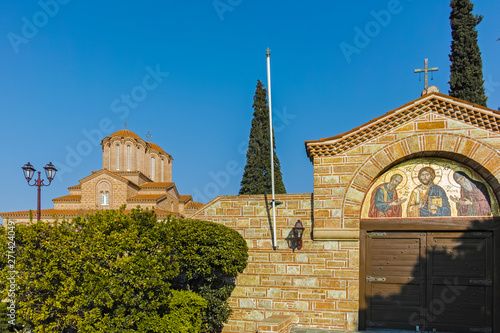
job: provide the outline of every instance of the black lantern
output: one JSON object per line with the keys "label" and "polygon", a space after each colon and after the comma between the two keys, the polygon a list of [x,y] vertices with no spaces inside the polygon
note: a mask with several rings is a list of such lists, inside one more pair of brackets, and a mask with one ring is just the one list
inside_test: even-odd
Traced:
{"label": "black lantern", "polygon": [[57,170],[54,165],[50,162],[44,167],[46,174],[46,176],[50,183],[53,180],[57,171]]}
{"label": "black lantern", "polygon": [[33,176],[36,171],[32,165],[31,165],[29,161],[27,164],[26,164],[22,167],[24,174],[25,178],[29,183]]}
{"label": "black lantern", "polygon": [[292,229],[291,235],[286,239],[289,247],[293,250],[298,249],[299,251],[302,247],[302,241],[303,233],[305,229],[302,224],[300,220],[298,220],[295,225]]}

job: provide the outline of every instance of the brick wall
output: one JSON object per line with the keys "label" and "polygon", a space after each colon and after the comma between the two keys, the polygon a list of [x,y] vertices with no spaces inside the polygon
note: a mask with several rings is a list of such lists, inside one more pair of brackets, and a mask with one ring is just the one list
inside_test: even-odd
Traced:
{"label": "brick wall", "polygon": [[495,179],[500,179],[500,156],[498,152],[500,148],[500,135],[496,132],[487,131],[437,114],[429,113],[415,119],[412,123],[408,123],[342,153],[332,156],[314,156],[313,160],[314,172],[314,184],[315,232],[324,229],[359,229],[359,220],[362,202],[365,194],[374,180],[385,170],[391,166],[411,158],[422,156],[431,156],[447,158],[466,164],[476,170],[485,180],[489,181],[498,198],[500,186]]}
{"label": "brick wall", "polygon": [[[303,326],[336,329],[355,329],[357,325],[359,252],[355,241],[312,241],[311,236],[312,225],[315,223],[312,214],[312,194],[307,194],[276,195],[277,201],[282,201],[283,205],[277,206],[277,250],[273,250],[270,223],[267,213],[264,196],[224,196],[216,198],[193,216],[193,218],[213,221],[235,229],[245,238],[249,247],[249,263],[244,273],[238,276],[235,289],[229,301],[234,312],[223,332],[255,332],[261,321],[274,315],[290,315],[295,326]],[[303,248],[294,252],[288,248],[286,238],[299,218],[305,227]]]}

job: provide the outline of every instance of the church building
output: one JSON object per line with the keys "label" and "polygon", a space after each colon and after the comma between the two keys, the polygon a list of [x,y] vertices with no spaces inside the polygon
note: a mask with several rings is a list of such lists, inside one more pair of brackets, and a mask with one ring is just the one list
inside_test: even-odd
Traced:
{"label": "church building", "polygon": [[[80,180],[78,184],[68,188],[70,194],[53,199],[55,209],[45,209],[41,211],[41,220],[48,221],[64,218],[68,219],[105,209],[118,209],[126,203],[128,211],[138,206],[145,208],[154,209],[159,219],[165,218],[171,214],[185,217],[190,215],[203,206],[200,202],[194,202],[191,195],[180,195],[172,178],[172,166],[173,158],[160,147],[152,142],[146,142],[130,130],[122,129],[103,139],[101,143],[103,154],[103,168]],[[33,219],[33,212],[27,211],[0,213],[3,218],[19,222],[27,222]]]}
{"label": "church building", "polygon": [[[230,300],[234,313],[224,332],[289,332],[291,327],[320,328],[347,331],[402,330],[435,332],[500,332],[500,227],[498,198],[500,194],[500,112],[439,93],[437,87],[429,87],[421,97],[347,132],[327,138],[305,142],[305,148],[314,170],[314,193],[276,195],[276,199],[283,203],[276,208],[278,250],[272,248],[272,227],[269,209],[269,196],[221,196],[214,199],[192,216],[198,219],[209,220],[226,225],[240,232],[249,244],[249,264],[244,273],[238,276],[236,286]],[[298,219],[305,226],[301,249],[293,246],[293,229]]]}
{"label": "church building", "polygon": [[[219,223],[239,231],[249,246],[249,266],[236,278],[236,286],[229,300],[233,313],[223,332],[272,332],[289,333],[292,328],[319,328],[344,331],[400,330],[438,332],[500,332],[500,128],[500,112],[443,94],[433,85],[422,93],[421,97],[347,132],[305,142],[305,150],[313,166],[313,193],[284,194],[276,195],[276,230],[273,229],[269,195],[241,195],[219,196],[204,205],[194,202],[190,195],[180,195],[172,181],[172,157],[155,144],[146,142],[130,131],[121,130],[102,140],[103,169],[91,174],[69,189],[69,195],[54,199],[54,209],[42,210],[42,220],[51,220],[54,216],[69,218],[102,209],[138,206],[154,208],[160,219],[171,214]],[[3,218],[24,222],[29,221],[29,211],[0,213]],[[301,240],[293,230],[299,220],[304,227]],[[277,238],[277,249],[273,248],[273,235]]]}

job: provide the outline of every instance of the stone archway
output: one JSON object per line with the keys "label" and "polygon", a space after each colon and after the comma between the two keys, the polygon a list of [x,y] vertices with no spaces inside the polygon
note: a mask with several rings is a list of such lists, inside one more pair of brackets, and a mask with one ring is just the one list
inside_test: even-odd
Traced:
{"label": "stone archway", "polygon": [[423,133],[403,138],[389,145],[383,147],[369,157],[356,171],[347,189],[342,205],[343,219],[359,219],[363,201],[366,193],[375,179],[386,170],[394,165],[416,157],[431,156],[454,160],[472,168],[489,183],[498,200],[500,193],[500,154],[491,146],[466,136],[446,133],[435,133],[429,134]]}
{"label": "stone archway", "polygon": [[[376,151],[355,172],[344,199],[342,208],[344,219],[358,218],[360,231],[360,329],[379,326],[410,329],[421,323],[427,325],[427,329],[437,327],[442,331],[463,332],[469,324],[478,332],[487,332],[498,326],[498,310],[499,278],[494,258],[500,255],[497,225],[500,221],[493,217],[476,221],[463,218],[458,221],[450,219],[428,220],[422,221],[406,219],[403,224],[399,221],[378,219],[377,222],[361,219],[362,205],[375,181],[388,170],[396,166],[422,157],[443,158],[458,162],[474,170],[490,185],[492,195],[498,200],[499,190],[500,156],[494,148],[486,144],[464,136],[445,133],[432,134],[418,134],[399,140]],[[467,324],[455,326],[444,321],[439,322],[439,318],[451,318],[452,314],[444,311],[457,311],[464,304],[473,303],[470,299],[481,293],[484,297],[486,304],[479,306],[482,310],[476,313],[471,310],[458,311],[459,317]],[[463,291],[453,299],[460,299],[452,304],[443,302],[448,300],[448,284],[459,281],[455,288]],[[376,314],[376,308],[388,308],[392,303],[394,312],[407,317],[394,320],[390,315]],[[415,261],[405,267],[397,264],[399,259],[411,251]],[[454,257],[453,250],[445,248],[454,243],[462,252],[462,259]],[[401,304],[409,301],[415,308],[406,314]],[[467,262],[484,263],[481,267],[469,267]],[[471,244],[482,251],[463,250]],[[437,267],[447,267],[447,271],[435,273]],[[443,310],[431,308],[443,304],[447,305]],[[413,315],[423,308],[426,314]],[[476,270],[480,271],[479,276],[469,275]],[[376,257],[386,253],[388,258]],[[438,243],[439,249],[432,248]],[[437,310],[440,317],[435,316]]]}

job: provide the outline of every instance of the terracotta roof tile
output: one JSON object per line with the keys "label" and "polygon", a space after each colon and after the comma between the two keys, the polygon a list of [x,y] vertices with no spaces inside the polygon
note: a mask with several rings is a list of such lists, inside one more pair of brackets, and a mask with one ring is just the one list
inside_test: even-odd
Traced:
{"label": "terracotta roof tile", "polygon": [[199,209],[203,207],[205,205],[202,203],[192,201],[190,202],[186,205],[186,209]]}
{"label": "terracotta roof tile", "polygon": [[180,195],[179,197],[179,201],[185,203],[190,200],[192,199],[192,195]]}
{"label": "terracotta roof tile", "polygon": [[79,185],[75,185],[67,188],[70,190],[73,189],[81,189],[81,184],[77,184]]}
{"label": "terracotta roof tile", "polygon": [[156,151],[166,153],[161,147],[154,143],[150,142],[148,142],[148,144],[152,150],[153,149],[156,150]]}
{"label": "terracotta roof tile", "polygon": [[135,139],[141,140],[141,139],[138,135],[131,131],[130,130],[122,129],[123,130],[119,130],[109,136],[112,137],[131,137]]}
{"label": "terracotta roof tile", "polygon": [[[74,210],[64,209],[45,209],[41,211],[41,215],[42,219],[51,219],[55,216],[62,218],[70,218],[78,216],[83,216],[89,214],[93,214],[97,212],[103,210],[85,209]],[[3,218],[28,218],[31,211],[27,210],[25,211],[3,212],[0,215]],[[159,209],[154,210],[158,218],[164,218],[170,215],[174,215],[178,216],[180,214],[170,211]],[[32,210],[33,218],[36,219],[36,210]],[[130,214],[132,210],[124,210],[123,213],[126,214]]]}
{"label": "terracotta roof tile", "polygon": [[60,197],[58,197],[51,200],[53,201],[81,201],[81,195],[68,195]]}
{"label": "terracotta roof tile", "polygon": [[164,197],[166,197],[166,194],[162,193],[164,194],[139,194],[134,196],[127,199],[127,202],[146,201],[155,201],[155,202]]}
{"label": "terracotta roof tile", "polygon": [[498,132],[500,129],[500,114],[493,110],[461,100],[439,93],[430,93],[416,100],[389,112],[347,132],[329,138],[307,141],[305,143],[307,155],[312,160],[314,156],[328,156],[340,154],[362,143],[410,121],[416,117],[428,112],[434,112],[451,118],[456,119],[477,127],[484,128]]}
{"label": "terracotta roof tile", "polygon": [[173,182],[149,182],[151,183],[146,183],[140,186],[142,190],[142,188],[169,188],[175,185],[175,183]]}

